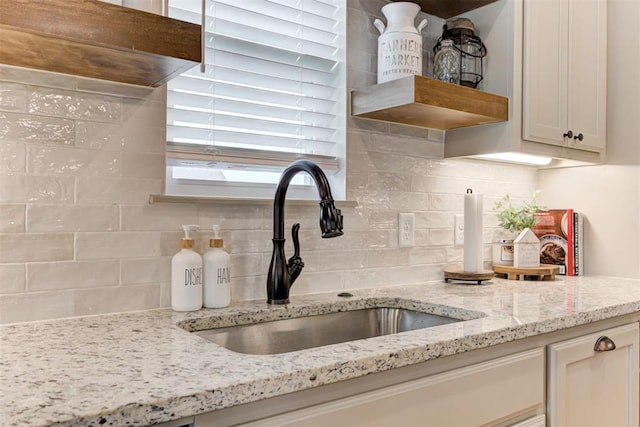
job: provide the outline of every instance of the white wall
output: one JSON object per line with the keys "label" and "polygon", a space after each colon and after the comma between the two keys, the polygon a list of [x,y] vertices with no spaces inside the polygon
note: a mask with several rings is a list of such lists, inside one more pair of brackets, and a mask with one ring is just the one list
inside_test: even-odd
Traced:
{"label": "white wall", "polygon": [[540,202],[550,207],[572,207],[583,212],[587,219],[585,230],[585,273],[590,274],[640,278],[640,72],[640,2],[636,0],[608,0],[608,37],[607,164],[598,166],[541,171],[538,178],[541,191]]}

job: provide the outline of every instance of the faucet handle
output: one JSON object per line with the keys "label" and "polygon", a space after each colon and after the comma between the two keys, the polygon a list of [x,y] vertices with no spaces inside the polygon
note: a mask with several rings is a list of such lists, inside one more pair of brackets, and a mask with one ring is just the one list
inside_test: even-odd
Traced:
{"label": "faucet handle", "polygon": [[336,209],[336,220],[338,229],[341,230],[343,229],[343,216],[340,209]]}
{"label": "faucet handle", "polygon": [[290,276],[291,284],[297,279],[301,272],[304,267],[304,263],[300,255],[299,235],[300,223],[294,223],[292,227],[292,239],[294,247],[294,253],[292,257],[290,257],[287,263],[287,267],[289,271]]}

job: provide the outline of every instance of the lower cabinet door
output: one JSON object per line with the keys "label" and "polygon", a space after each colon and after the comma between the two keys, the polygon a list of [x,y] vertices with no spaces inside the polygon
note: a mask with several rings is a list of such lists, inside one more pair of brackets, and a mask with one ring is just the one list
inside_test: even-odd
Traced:
{"label": "lower cabinet door", "polygon": [[[397,385],[318,405],[246,424],[253,426],[335,426],[472,426],[497,424],[508,425],[543,412],[544,380],[544,351],[539,348]],[[528,426],[541,425],[538,417],[538,424],[522,424]]]}
{"label": "lower cabinet door", "polygon": [[574,426],[584,427],[589,426],[637,426],[639,409],[638,380],[639,358],[638,350],[639,340],[639,332],[638,323],[626,325],[554,344],[549,346],[548,411],[549,426]]}

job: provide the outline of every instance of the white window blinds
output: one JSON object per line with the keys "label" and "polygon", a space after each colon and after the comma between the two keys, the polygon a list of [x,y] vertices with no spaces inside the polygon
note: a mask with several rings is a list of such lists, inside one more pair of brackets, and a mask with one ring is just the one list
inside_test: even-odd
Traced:
{"label": "white window blinds", "polygon": [[[284,167],[300,157],[317,162],[329,176],[344,167],[345,114],[346,108],[344,28],[346,13],[344,0],[206,0],[204,7],[207,17],[205,28],[205,71],[195,68],[170,81],[167,86],[167,192],[230,196],[259,196],[250,189],[248,194],[239,187],[259,188],[265,184],[275,182]],[[201,22],[202,4],[200,0],[169,0],[169,15],[174,18],[197,23]]]}

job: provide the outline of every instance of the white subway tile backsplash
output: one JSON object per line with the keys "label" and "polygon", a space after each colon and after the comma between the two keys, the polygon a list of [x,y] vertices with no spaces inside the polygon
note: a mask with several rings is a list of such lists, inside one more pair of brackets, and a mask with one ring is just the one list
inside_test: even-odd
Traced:
{"label": "white subway tile backsplash", "polygon": [[105,204],[109,203],[122,204],[148,204],[149,194],[160,193],[163,186],[162,179],[121,178],[97,177],[84,177],[76,177],[76,204]]}
{"label": "white subway tile backsplash", "polygon": [[428,209],[429,205],[428,199],[428,195],[423,193],[401,192],[371,191],[353,190],[353,194],[359,202],[366,206],[370,206],[374,209],[402,209],[406,211],[423,210]]}
{"label": "white subway tile backsplash", "polygon": [[[369,180],[368,172],[355,172],[347,171],[347,189],[367,189],[368,184]],[[351,199],[350,194],[346,199]]]}
{"label": "white subway tile backsplash", "polygon": [[418,228],[415,230],[414,237],[414,243],[416,247],[429,245],[429,229],[424,229]]}
{"label": "white subway tile backsplash", "polygon": [[27,95],[26,86],[22,84],[0,81],[0,111],[18,112],[22,112],[26,111]]}
{"label": "white subway tile backsplash", "polygon": [[[76,135],[76,147],[100,150],[120,151],[124,148],[126,135],[122,130],[122,123],[107,123],[78,120],[75,127]],[[144,127],[139,127],[143,129]]]}
{"label": "white subway tile backsplash", "polygon": [[182,224],[201,224],[198,220],[198,206],[190,204],[179,205],[161,204],[155,204],[151,205],[143,205],[121,206],[121,223],[122,231],[152,231],[181,230]]}
{"label": "white subway tile backsplash", "polygon": [[435,228],[429,230],[428,239],[428,244],[434,246],[445,245],[449,246],[454,244],[454,237],[453,228]]}
{"label": "white subway tile backsplash", "polygon": [[392,153],[374,152],[368,152],[368,159],[373,170],[391,172],[403,171],[405,173],[416,174],[418,175],[427,173],[429,162],[429,158],[413,157],[406,155],[397,155]]}
{"label": "white subway tile backsplash", "polygon": [[121,117],[122,111],[122,107],[121,98],[92,93],[33,86],[30,89],[28,95],[28,112],[35,114],[60,117],[72,119],[84,119],[96,121],[107,122],[117,120]]}
{"label": "white subway tile backsplash", "polygon": [[[164,187],[166,124],[164,89],[141,88],[0,65],[0,323],[163,307],[170,307],[170,261],[179,248],[182,224],[193,223],[202,227],[195,237],[197,251],[204,254],[216,223],[232,260],[232,298],[266,300],[266,275],[272,252],[273,207],[208,204],[148,204],[149,194],[161,193]],[[344,209],[344,236],[323,240],[318,229],[318,207],[286,205],[286,255],[293,253],[290,232],[292,222],[301,222],[300,241],[306,268],[291,290],[293,294],[407,284],[441,279],[444,265],[462,263],[462,247],[453,246],[453,216],[463,212],[463,195],[467,187],[484,194],[484,257],[488,266],[491,255],[490,241],[499,230],[492,206],[506,192],[518,200],[529,200],[535,189],[535,169],[476,161],[443,159],[444,144],[437,133],[427,129],[353,117],[347,117],[347,196],[359,206]],[[349,0],[347,86],[352,89],[376,84],[377,31],[372,24],[386,0]],[[415,247],[398,248],[398,212],[413,212],[416,218]],[[423,64],[428,75],[432,62],[432,48],[445,20],[431,16],[425,35]]]}
{"label": "white subway tile backsplash", "polygon": [[165,155],[163,154],[146,153],[124,152],[122,155],[122,177],[151,178],[164,179],[165,175]]}
{"label": "white subway tile backsplash", "polygon": [[0,264],[0,295],[4,294],[21,293],[26,290],[26,271],[25,264]]}
{"label": "white subway tile backsplash", "polygon": [[34,321],[56,318],[69,317],[76,315],[74,304],[74,291],[63,291],[57,290],[52,292],[38,292],[7,295],[0,295],[0,323],[8,323]]}
{"label": "white subway tile backsplash", "polygon": [[362,269],[367,267],[367,252],[363,251],[346,251],[337,250],[333,251],[324,251],[319,254],[317,258],[317,271],[334,271],[345,270]]}
{"label": "white subway tile backsplash", "polygon": [[119,281],[119,262],[115,260],[113,261],[78,261],[35,263],[31,263],[27,264],[27,279],[29,291],[48,291],[64,289],[76,289],[118,285]]}
{"label": "white subway tile backsplash", "polygon": [[231,291],[232,297],[232,301],[249,300],[257,299],[266,301],[267,297],[266,292],[266,276],[244,276],[246,277],[232,278],[232,287]]}
{"label": "white subway tile backsplash", "polygon": [[27,175],[22,175],[0,174],[0,203],[73,203],[74,177],[58,177]]}
{"label": "white subway tile backsplash", "polygon": [[141,257],[155,257],[160,256],[160,233],[154,232],[113,232],[97,233],[89,232],[87,233],[77,233],[75,241],[76,255],[77,260],[121,259]]}
{"label": "white subway tile backsplash", "polygon": [[374,229],[392,229],[397,228],[398,224],[398,211],[394,209],[384,210],[379,210],[368,210],[369,224],[369,228]]}
{"label": "white subway tile backsplash", "polygon": [[409,257],[409,262],[411,265],[430,264],[443,264],[447,262],[447,249],[440,247],[415,247],[410,250]]}
{"label": "white subway tile backsplash", "polygon": [[169,257],[151,257],[149,258],[138,258],[122,259],[120,262],[120,279],[122,285],[141,284],[156,284],[161,282],[170,276],[170,263],[171,261]]}
{"label": "white subway tile backsplash", "polygon": [[49,234],[27,234],[16,233],[12,234],[0,234],[0,262],[5,263],[33,262],[42,261],[64,261],[73,259],[74,250],[73,239],[73,234],[69,233]]}
{"label": "white subway tile backsplash", "polygon": [[75,124],[73,120],[52,117],[40,116],[23,113],[0,112],[0,142],[8,141],[17,142],[26,142],[43,143],[61,145],[74,145],[75,141]]}
{"label": "white subway tile backsplash", "polygon": [[[326,272],[320,273],[306,272],[306,274],[301,275],[295,283],[295,285],[291,288],[290,295],[297,295],[321,292],[327,292],[334,291],[338,292],[344,290],[343,277],[341,272]],[[266,295],[266,281],[264,294]]]}
{"label": "white subway tile backsplash", "polygon": [[110,287],[91,289],[82,289],[74,291],[74,310],[76,315],[88,315],[136,310],[141,310],[158,308],[160,303],[160,284],[149,284],[147,285],[135,285],[120,287]]}
{"label": "white subway tile backsplash", "polygon": [[[394,134],[394,129],[398,129],[399,125],[394,125],[389,134],[371,134],[371,136],[366,142],[367,150],[372,152],[389,153],[396,155],[405,155],[417,160],[422,157],[425,158],[442,158],[444,151],[444,144],[427,140],[428,132],[425,128],[423,131],[411,129],[405,132],[411,136],[398,136],[397,130]],[[419,134],[423,136],[413,136],[412,133]],[[424,163],[425,172],[427,163]],[[403,126],[407,128],[413,128],[409,126]]]}
{"label": "white subway tile backsplash", "polygon": [[[197,223],[201,225],[200,233],[212,233],[213,224],[219,226],[219,230],[262,230],[271,228],[273,223],[273,208],[245,206],[213,205],[198,205],[198,216]],[[318,208],[313,208],[315,214]]]}
{"label": "white subway tile backsplash", "polygon": [[464,208],[464,194],[447,194],[441,193],[439,194],[429,194],[429,209],[437,211],[454,211],[463,212]]}
{"label": "white subway tile backsplash", "polygon": [[454,227],[454,214],[449,212],[431,211],[425,211],[423,212],[415,212],[415,225],[417,229],[432,227]]}
{"label": "white subway tile backsplash", "polygon": [[121,172],[121,153],[110,151],[99,151],[74,148],[75,149],[46,146],[32,146],[28,148],[28,154],[27,169],[29,173],[37,175],[90,175],[119,176]]}
{"label": "white subway tile backsplash", "polygon": [[0,173],[24,173],[26,170],[26,145],[22,143],[15,143],[6,141],[0,144]]}
{"label": "white subway tile backsplash", "polygon": [[225,237],[225,244],[227,252],[233,254],[238,253],[242,253],[271,252],[272,248],[272,242],[273,232],[270,228],[269,230],[238,230],[232,233],[229,237]]}
{"label": "white subway tile backsplash", "polygon": [[0,205],[0,233],[21,233],[25,231],[25,205],[7,205]]}
{"label": "white subway tile backsplash", "polygon": [[394,192],[392,191],[406,192],[411,191],[411,185],[412,177],[409,175],[397,173],[393,173],[387,172],[385,173],[371,172],[368,177],[367,190],[374,190],[387,191]]}
{"label": "white subway tile backsplash", "polygon": [[390,267],[405,266],[409,264],[410,252],[410,248],[388,248],[390,249],[370,250],[367,253],[367,265],[372,268],[383,267]]}
{"label": "white subway tile backsplash", "polygon": [[117,231],[119,228],[119,210],[117,206],[111,205],[28,205],[26,213],[27,232],[64,232],[87,231]]}
{"label": "white subway tile backsplash", "polygon": [[253,253],[251,254],[240,254],[234,255],[231,259],[231,271],[232,281],[239,277],[250,276],[257,276],[264,275],[265,281],[269,265],[269,260],[264,261],[263,253]]}

